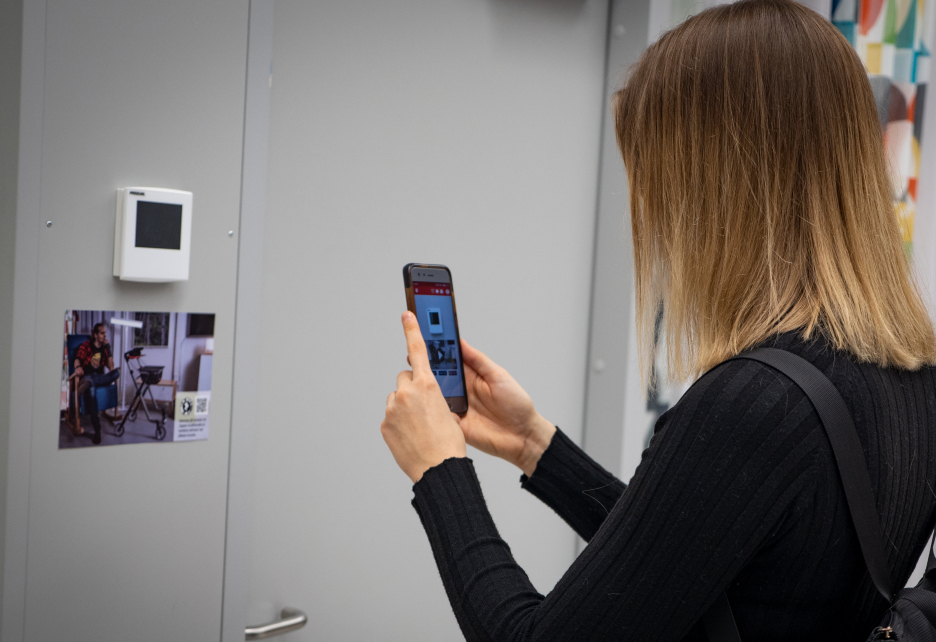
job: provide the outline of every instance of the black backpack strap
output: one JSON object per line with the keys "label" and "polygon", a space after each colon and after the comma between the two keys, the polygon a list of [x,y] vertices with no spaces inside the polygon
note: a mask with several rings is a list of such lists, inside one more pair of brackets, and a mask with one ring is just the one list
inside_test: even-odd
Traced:
{"label": "black backpack strap", "polygon": [[[884,547],[884,541],[866,462],[851,414],[837,389],[821,371],[804,359],[787,351],[773,348],[758,348],[740,354],[731,359],[749,359],[761,362],[781,372],[799,386],[811,401],[819,416],[831,444],[851,516],[855,526],[863,556],[873,582],[880,593],[891,603],[893,585]],[[722,594],[702,620],[710,642],[741,642],[726,594]],[[936,557],[931,546],[927,570],[936,569]]]}
{"label": "black backpack strap", "polygon": [[936,628],[936,621],[934,621],[934,614],[936,614],[936,594],[932,591],[916,587],[903,589],[900,593],[900,600],[906,600],[915,605],[922,615],[932,627]]}
{"label": "black backpack strap", "polygon": [[740,635],[728,600],[727,593],[722,592],[701,619],[709,642],[741,642]]}
{"label": "black backpack strap", "polygon": [[742,358],[757,360],[778,370],[796,383],[810,399],[819,415],[830,441],[862,552],[871,577],[879,592],[891,603],[893,586],[884,546],[884,540],[869,475],[861,445],[850,413],[840,393],[826,376],[808,361],[787,351],[773,348],[759,348],[738,355],[735,359]]}

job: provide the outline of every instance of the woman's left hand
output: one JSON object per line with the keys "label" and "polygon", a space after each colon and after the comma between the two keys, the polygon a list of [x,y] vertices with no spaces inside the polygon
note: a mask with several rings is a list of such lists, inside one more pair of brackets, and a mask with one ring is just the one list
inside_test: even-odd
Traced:
{"label": "woman's left hand", "polygon": [[425,343],[416,318],[411,312],[405,312],[402,319],[406,337],[409,362],[413,369],[401,372],[397,377],[397,390],[388,396],[385,418],[381,425],[381,432],[397,463],[413,482],[417,482],[428,469],[451,457],[466,457],[465,439],[454,414],[450,411],[430,367]]}

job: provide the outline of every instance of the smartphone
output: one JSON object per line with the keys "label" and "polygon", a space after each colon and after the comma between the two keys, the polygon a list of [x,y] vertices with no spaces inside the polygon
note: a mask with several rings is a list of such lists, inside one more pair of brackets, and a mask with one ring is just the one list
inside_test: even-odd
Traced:
{"label": "smartphone", "polygon": [[403,267],[404,283],[408,310],[414,314],[418,320],[422,336],[425,341],[431,369],[452,412],[462,415],[468,411],[467,391],[460,347],[460,340],[451,274],[447,266],[441,265],[409,263]]}

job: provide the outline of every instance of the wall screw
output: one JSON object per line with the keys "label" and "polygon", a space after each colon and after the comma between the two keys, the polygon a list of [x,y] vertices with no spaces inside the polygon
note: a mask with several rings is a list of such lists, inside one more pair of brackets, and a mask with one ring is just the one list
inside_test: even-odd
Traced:
{"label": "wall screw", "polygon": [[52,226],[52,221],[47,221],[46,223],[46,227],[49,228],[53,227]]}
{"label": "wall screw", "polygon": [[230,237],[233,237],[234,233],[233,229],[228,232],[228,236]]}
{"label": "wall screw", "polygon": [[614,29],[614,33],[615,37],[619,38],[623,36],[624,35],[626,31],[625,27],[621,24],[617,24]]}

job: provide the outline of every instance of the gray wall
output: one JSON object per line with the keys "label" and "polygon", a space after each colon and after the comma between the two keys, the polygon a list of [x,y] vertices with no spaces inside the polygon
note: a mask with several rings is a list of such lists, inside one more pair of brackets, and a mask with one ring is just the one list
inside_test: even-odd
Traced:
{"label": "gray wall", "polygon": [[[10,415],[11,354],[12,346],[14,249],[15,245],[19,136],[20,70],[21,64],[22,0],[0,0],[0,93],[0,552],[4,550],[5,535],[7,462]],[[0,578],[3,576],[3,557],[0,553]],[[2,630],[2,611],[0,611],[0,630]],[[0,590],[0,603],[2,603],[2,590]]]}
{"label": "gray wall", "polygon": [[[269,174],[263,277],[262,366],[258,395],[263,407],[256,443],[249,621],[267,621],[281,605],[306,608],[311,624],[288,640],[447,640],[460,638],[411,499],[411,483],[396,466],[379,433],[387,395],[407,361],[399,314],[405,309],[401,269],[409,261],[445,263],[453,269],[462,336],[508,369],[531,394],[541,412],[580,441],[601,123],[608,5],[604,0],[452,0],[345,2],[280,0],[276,3]],[[554,513],[518,487],[519,472],[504,462],[473,453],[490,508],[501,532],[539,590],[548,591],[573,559],[575,535]]]}

